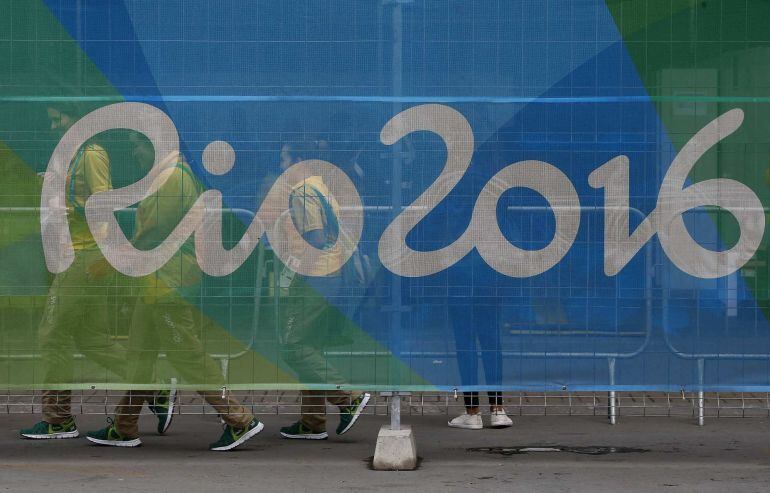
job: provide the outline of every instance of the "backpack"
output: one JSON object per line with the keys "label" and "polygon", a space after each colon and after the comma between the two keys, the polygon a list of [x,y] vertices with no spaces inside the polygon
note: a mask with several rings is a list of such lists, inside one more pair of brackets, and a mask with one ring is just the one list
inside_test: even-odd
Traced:
{"label": "backpack", "polygon": [[[341,274],[344,286],[348,288],[356,288],[365,289],[371,282],[374,276],[374,272],[369,257],[363,253],[355,246],[350,257],[341,268]],[[336,236],[338,241],[342,241],[348,247],[352,247],[352,242],[349,235],[340,226],[337,218],[330,203],[322,193],[313,187],[308,185],[308,187],[317,197],[323,209],[327,225],[330,229],[332,236]]]}

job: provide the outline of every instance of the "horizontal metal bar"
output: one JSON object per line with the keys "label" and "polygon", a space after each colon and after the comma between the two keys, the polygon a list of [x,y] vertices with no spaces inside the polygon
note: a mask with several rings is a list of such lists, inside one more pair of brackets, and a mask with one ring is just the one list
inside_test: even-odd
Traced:
{"label": "horizontal metal bar", "polygon": [[214,95],[177,94],[173,95],[125,95],[103,96],[49,96],[39,95],[17,96],[1,96],[0,102],[13,103],[93,102],[113,103],[124,102],[165,103],[170,102],[216,102],[221,103],[236,102],[336,102],[375,103],[478,103],[501,104],[556,104],[579,103],[638,103],[661,102],[703,102],[726,103],[770,103],[770,97],[740,96],[702,96],[692,95],[670,96],[633,95],[625,96],[544,97],[510,96],[395,96],[373,95],[365,96],[343,95]]}

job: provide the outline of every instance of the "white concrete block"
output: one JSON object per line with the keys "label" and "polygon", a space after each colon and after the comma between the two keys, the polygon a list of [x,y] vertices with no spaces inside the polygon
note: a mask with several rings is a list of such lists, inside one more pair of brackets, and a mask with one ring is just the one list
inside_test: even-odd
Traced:
{"label": "white concrete block", "polygon": [[378,435],[373,463],[374,470],[414,470],[417,466],[417,455],[415,439],[412,430],[410,426],[403,426],[398,430],[391,430],[389,425],[383,425],[380,430]]}

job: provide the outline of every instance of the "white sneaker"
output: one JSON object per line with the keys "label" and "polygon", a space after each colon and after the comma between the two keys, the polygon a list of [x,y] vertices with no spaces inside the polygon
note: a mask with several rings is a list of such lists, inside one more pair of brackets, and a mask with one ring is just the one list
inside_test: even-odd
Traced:
{"label": "white sneaker", "polygon": [[482,419],[480,414],[473,415],[465,413],[447,422],[449,426],[454,428],[471,429],[475,430],[483,428],[483,424]]}
{"label": "white sneaker", "polygon": [[504,410],[498,410],[491,413],[490,418],[490,428],[504,428],[512,426],[512,420],[509,418]]}

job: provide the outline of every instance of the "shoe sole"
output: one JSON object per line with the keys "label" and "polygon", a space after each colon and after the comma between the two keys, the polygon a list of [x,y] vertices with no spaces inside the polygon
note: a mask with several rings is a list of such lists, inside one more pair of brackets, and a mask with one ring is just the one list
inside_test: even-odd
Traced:
{"label": "shoe sole", "polygon": [[109,440],[104,440],[86,436],[87,440],[95,444],[103,446],[124,447],[128,448],[137,447],[142,444],[141,440],[138,438],[130,440],[121,441]]}
{"label": "shoe sole", "polygon": [[257,426],[247,432],[241,437],[237,440],[231,444],[225,446],[213,448],[209,450],[216,451],[226,451],[231,450],[246,442],[248,440],[259,433],[264,429],[264,424],[260,422]]}
{"label": "shoe sole", "polygon": [[282,437],[288,439],[294,439],[317,440],[325,440],[329,437],[327,432],[311,434],[306,434],[296,435],[288,434],[284,432],[280,432]]}
{"label": "shoe sole", "polygon": [[168,411],[165,422],[159,427],[158,432],[159,434],[163,434],[170,428],[173,418],[173,413],[175,405],[175,400],[177,392],[176,388],[172,388],[169,393],[169,402]]}
{"label": "shoe sole", "polygon": [[63,432],[51,434],[39,434],[41,435],[33,434],[21,434],[22,437],[29,439],[41,440],[50,439],[70,439],[79,437],[79,432],[77,430],[69,432]]}
{"label": "shoe sole", "polygon": [[483,429],[483,425],[461,425],[453,424],[450,422],[448,422],[448,426],[453,428],[462,429],[475,430],[479,430]]}
{"label": "shoe sole", "polygon": [[371,397],[371,394],[366,393],[363,398],[361,402],[355,412],[353,417],[350,422],[342,431],[338,432],[338,435],[342,435],[351,429],[356,422],[367,405]]}

